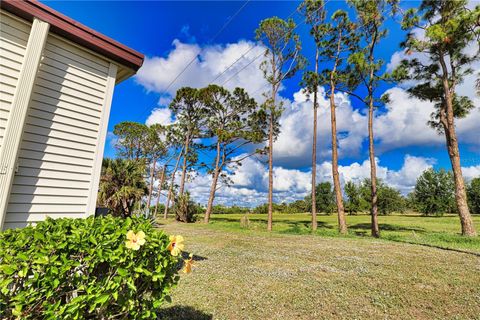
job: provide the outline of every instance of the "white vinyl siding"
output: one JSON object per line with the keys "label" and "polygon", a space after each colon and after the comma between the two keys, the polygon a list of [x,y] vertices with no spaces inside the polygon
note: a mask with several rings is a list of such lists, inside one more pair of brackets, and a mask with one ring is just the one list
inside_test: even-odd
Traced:
{"label": "white vinyl siding", "polygon": [[0,14],[0,147],[2,144],[8,118],[11,109],[11,105],[17,84],[20,71],[24,58],[27,43],[31,28],[31,24],[11,16],[1,11]]}
{"label": "white vinyl siding", "polygon": [[41,221],[48,217],[85,217],[95,212],[87,212],[91,194],[90,190],[95,171],[95,164],[101,132],[105,102],[108,95],[107,88],[110,62],[54,35],[49,34],[31,98],[19,152],[18,167],[11,190],[5,221],[4,228],[19,227],[28,223]]}

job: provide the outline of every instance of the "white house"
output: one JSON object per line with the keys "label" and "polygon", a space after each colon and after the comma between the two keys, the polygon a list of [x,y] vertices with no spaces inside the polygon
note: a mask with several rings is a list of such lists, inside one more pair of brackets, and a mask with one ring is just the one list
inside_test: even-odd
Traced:
{"label": "white house", "polygon": [[36,1],[2,0],[0,12],[0,229],[20,227],[43,220],[47,217],[84,217],[94,214],[106,134],[114,85],[134,75],[143,63],[143,55],[71,19]]}

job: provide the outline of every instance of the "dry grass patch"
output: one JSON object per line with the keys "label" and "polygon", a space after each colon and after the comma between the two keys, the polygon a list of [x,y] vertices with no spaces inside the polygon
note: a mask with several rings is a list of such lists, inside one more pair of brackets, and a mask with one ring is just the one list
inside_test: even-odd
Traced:
{"label": "dry grass patch", "polygon": [[183,234],[187,240],[187,249],[200,258],[192,274],[183,276],[178,287],[172,292],[173,305],[166,307],[165,315],[170,319],[375,319],[381,318],[396,319],[479,319],[480,311],[480,260],[478,256],[413,245],[361,238],[327,238],[309,235],[290,235],[225,231],[198,224],[189,225],[173,223],[162,227],[168,234]]}

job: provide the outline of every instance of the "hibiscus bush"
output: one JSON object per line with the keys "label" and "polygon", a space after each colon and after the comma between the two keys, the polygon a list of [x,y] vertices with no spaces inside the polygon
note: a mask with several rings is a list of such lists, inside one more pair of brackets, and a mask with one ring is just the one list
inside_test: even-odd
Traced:
{"label": "hibiscus bush", "polygon": [[169,292],[178,280],[178,261],[183,244],[179,236],[170,238],[162,232],[154,229],[149,221],[141,218],[132,218],[122,219],[108,216],[100,218],[74,219],[50,219],[35,226],[31,226],[21,229],[7,230],[0,234],[0,313],[2,319],[108,319],[115,318],[140,319],[155,318],[159,307],[164,301],[170,301]]}

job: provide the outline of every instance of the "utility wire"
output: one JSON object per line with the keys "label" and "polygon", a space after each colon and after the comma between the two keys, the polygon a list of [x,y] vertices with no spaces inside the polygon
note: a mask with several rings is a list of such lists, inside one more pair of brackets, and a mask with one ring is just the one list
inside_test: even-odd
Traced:
{"label": "utility wire", "polygon": [[[226,22],[214,36],[214,37],[207,42],[210,43],[214,41],[226,28],[233,20],[244,8],[250,1],[251,0],[247,0],[234,14],[234,15],[229,18]],[[169,84],[166,89],[162,90],[164,91],[168,91],[168,90],[176,81],[189,67],[197,58],[197,54],[193,58],[182,70]]]}
{"label": "utility wire", "polygon": [[[225,69],[213,79],[210,83],[213,83],[221,77],[227,71],[240,60],[244,57],[257,46],[253,45],[237,59],[232,63]],[[290,15],[285,19],[288,19],[292,17],[297,11],[297,9],[294,10],[294,11],[290,13]],[[331,0],[327,0],[327,2],[329,1]]]}
{"label": "utility wire", "polygon": [[[251,64],[259,58],[266,53],[263,51],[258,55],[246,65],[236,72],[221,84],[223,86],[231,80],[237,75],[245,69]],[[232,66],[236,63],[242,58],[256,46],[254,45],[246,52],[226,69],[218,76],[212,81],[212,82],[216,80],[223,74]],[[305,23],[307,21],[305,20],[304,20],[295,25],[296,26],[292,29],[294,30]],[[331,0],[327,0],[323,5],[314,11],[315,12],[325,8],[325,5]],[[297,12],[297,8],[286,18],[287,20]]]}
{"label": "utility wire", "polygon": [[[239,14],[247,5],[251,0],[246,0],[244,4],[229,18],[214,36],[206,43],[210,43],[214,41],[227,27]],[[162,91],[167,92],[168,90],[175,82],[189,67],[197,58],[196,54],[183,69],[176,76],[168,85],[168,86]],[[144,108],[144,109],[141,114],[142,116],[147,112],[147,108]]]}

